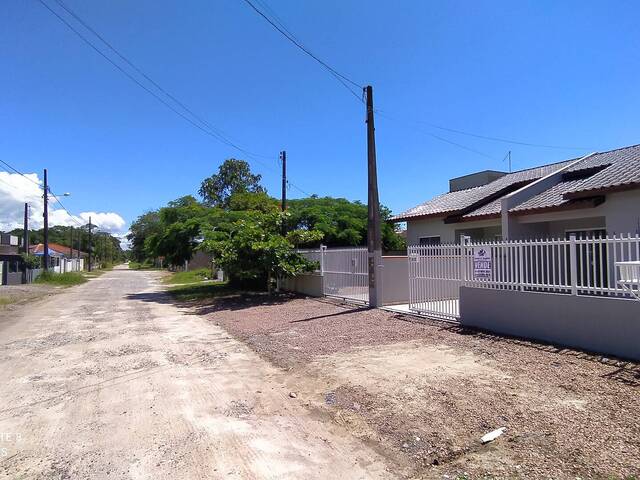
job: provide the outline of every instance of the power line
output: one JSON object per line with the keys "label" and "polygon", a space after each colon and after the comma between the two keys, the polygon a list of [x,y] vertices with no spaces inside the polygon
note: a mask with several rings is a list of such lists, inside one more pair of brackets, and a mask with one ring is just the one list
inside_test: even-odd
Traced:
{"label": "power line", "polygon": [[1,163],[10,169],[17,174],[23,177],[29,181],[33,183],[42,189],[43,187],[39,183],[28,177],[23,173],[21,172],[5,161],[0,159],[0,163]]}
{"label": "power line", "polygon": [[309,50],[286,29],[280,26],[257,7],[249,0],[244,0],[247,5],[266,21],[283,36],[304,53],[309,56],[322,66],[348,90],[353,95],[361,102],[363,101],[361,96],[357,93],[353,89],[349,84],[355,87],[359,90],[363,89],[363,86],[352,80],[348,77],[341,73],[319,58]]}
{"label": "power line", "polygon": [[491,141],[501,142],[503,143],[527,146],[553,149],[576,150],[591,150],[591,149],[583,147],[560,146],[556,145],[541,144],[528,142],[525,142],[497,137],[482,135],[451,128],[442,126],[424,121],[416,121],[419,123],[427,125],[431,127],[450,132],[473,137]]}
{"label": "power line", "polygon": [[[114,46],[60,0],[55,0],[62,8],[99,39],[111,50],[160,91],[198,121],[200,124],[195,122],[146,86],[109,57],[47,4],[42,0],[38,0],[44,7],[97,53],[128,78],[176,114],[204,133],[254,159],[255,162],[272,171],[278,173],[276,169],[257,158],[275,159],[275,157],[262,155],[246,150],[224,136],[222,131],[214,127],[173,95],[163,88],[125,56],[118,51]],[[298,190],[303,191],[298,187],[294,185]]]}
{"label": "power line", "polygon": [[[63,9],[89,31],[93,34],[105,45],[121,59],[148,81],[166,96],[178,105],[201,123],[217,134],[222,137],[226,135],[223,131],[215,127],[196,113],[155,81],[140,68],[137,66],[128,58],[118,50],[107,40],[61,0],[55,0]],[[272,157],[264,156],[250,152],[253,155],[266,158]]]}
{"label": "power line", "polygon": [[[176,114],[196,128],[208,135],[214,138],[220,142],[237,150],[249,156],[256,157],[261,156],[245,149],[239,146],[219,133],[209,129],[204,126],[197,123],[181,112],[150,89],[110,58],[81,33],[42,0],[38,0],[47,10],[57,18],[97,53],[128,78]],[[259,163],[264,164],[256,160]]]}
{"label": "power line", "polygon": [[[443,142],[457,147],[484,157],[492,160],[497,161],[498,159],[492,156],[481,151],[456,142],[435,134],[419,129],[414,128],[414,130],[420,133],[431,137]],[[398,121],[405,124],[405,125],[412,126],[411,123],[397,119],[379,110],[375,110],[379,117],[385,118],[394,121]]]}

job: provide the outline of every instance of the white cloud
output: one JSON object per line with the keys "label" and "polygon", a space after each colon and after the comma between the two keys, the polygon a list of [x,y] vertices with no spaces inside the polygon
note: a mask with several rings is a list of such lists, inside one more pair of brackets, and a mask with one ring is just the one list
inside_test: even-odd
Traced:
{"label": "white cloud", "polygon": [[[24,204],[29,202],[30,208],[29,220],[31,229],[40,229],[43,225],[43,204],[41,182],[37,174],[25,174],[25,178],[21,175],[5,172],[0,172],[0,231],[6,231],[23,227]],[[123,231],[126,222],[119,214],[112,212],[83,212],[76,216],[71,216],[57,204],[53,198],[49,201],[49,226],[61,225],[66,226],[72,225],[87,224],[90,216],[93,224],[97,226],[100,230],[115,234]]]}

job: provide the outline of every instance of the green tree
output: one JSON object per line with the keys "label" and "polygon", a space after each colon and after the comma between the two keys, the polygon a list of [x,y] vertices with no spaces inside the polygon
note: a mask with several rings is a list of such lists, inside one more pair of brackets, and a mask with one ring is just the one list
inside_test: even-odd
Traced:
{"label": "green tree", "polygon": [[145,213],[138,217],[132,224],[130,228],[130,233],[126,236],[130,243],[130,258],[137,262],[143,262],[151,256],[145,248],[148,239],[153,235],[161,233],[163,229],[160,220],[160,215],[158,210],[153,210]]}
{"label": "green tree", "polygon": [[266,284],[269,290],[273,280],[279,276],[294,276],[306,271],[310,271],[316,268],[314,264],[295,252],[296,242],[312,242],[321,240],[322,233],[315,230],[308,230],[291,232],[285,238],[281,233],[282,219],[288,214],[275,211],[269,212],[251,210],[242,212],[225,212],[223,216],[238,218],[229,223],[223,223],[209,229],[205,234],[204,248],[213,253],[217,265],[223,268],[233,284],[245,287],[256,287]]}
{"label": "green tree", "polygon": [[164,257],[169,264],[178,266],[191,259],[195,250],[199,245],[203,225],[209,225],[219,214],[220,210],[206,207],[191,196],[185,196],[170,202],[167,206],[158,211],[158,228],[144,239],[144,250],[146,255],[151,258]]}
{"label": "green tree", "polygon": [[[320,231],[324,234],[323,243],[330,247],[349,246],[361,246],[366,244],[367,238],[367,206],[358,201],[352,202],[343,198],[321,197],[314,196],[307,198],[290,200],[288,211],[290,215],[287,221],[288,229],[315,229]],[[380,213],[382,221],[382,237],[383,251],[396,251],[406,249],[406,243],[395,231],[392,224],[385,221],[390,217],[390,210],[381,205]]]}
{"label": "green tree", "polygon": [[258,193],[267,191],[260,185],[261,175],[251,173],[250,165],[245,161],[232,158],[226,160],[219,168],[218,173],[211,176],[205,179],[200,186],[199,193],[205,203],[210,206],[224,208],[228,208],[230,199],[233,194],[244,192]]}

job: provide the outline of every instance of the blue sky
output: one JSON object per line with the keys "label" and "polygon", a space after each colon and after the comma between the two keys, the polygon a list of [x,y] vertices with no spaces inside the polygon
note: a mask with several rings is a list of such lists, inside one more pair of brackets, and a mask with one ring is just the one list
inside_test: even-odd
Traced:
{"label": "blue sky", "polygon": [[[640,143],[640,89],[636,88],[640,69],[640,33],[637,28],[639,2],[545,1],[315,1],[265,0],[282,21],[311,51],[360,84],[373,84],[376,107],[392,118],[377,118],[377,138],[380,199],[397,213],[447,189],[447,179],[482,169],[506,169],[505,154],[511,149],[514,169],[571,158],[593,151]],[[271,194],[279,195],[277,152],[287,149],[290,180],[307,192],[366,201],[366,143],[363,106],[317,64],[286,41],[241,0],[190,1],[126,0],[97,1],[65,0],[66,4],[162,86],[246,149],[273,157],[251,162]],[[224,158],[244,156],[193,128],[113,68],[35,0],[11,0],[0,5],[0,158],[29,173],[48,167],[54,190],[73,192],[64,204],[73,212],[117,212],[129,223],[139,214],[185,194],[195,194],[201,180],[215,171]],[[436,129],[428,124],[525,142],[579,147],[583,150],[536,148],[489,141]],[[431,133],[484,154],[477,154],[434,138]],[[55,0],[43,0],[61,12]],[[294,198],[302,194],[293,188],[288,194]]]}

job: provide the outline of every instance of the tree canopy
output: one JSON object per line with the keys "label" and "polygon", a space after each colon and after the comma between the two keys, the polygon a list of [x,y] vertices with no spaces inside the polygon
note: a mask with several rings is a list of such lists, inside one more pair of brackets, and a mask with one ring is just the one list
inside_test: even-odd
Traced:
{"label": "tree canopy", "polygon": [[260,185],[261,175],[251,173],[250,166],[247,161],[231,158],[224,161],[217,173],[207,178],[202,182],[199,190],[199,194],[203,199],[204,203],[213,207],[228,208],[230,199],[233,194],[244,192],[258,193],[267,191]]}
{"label": "tree canopy", "polygon": [[[248,163],[241,160],[229,159],[223,163],[218,172],[203,181],[200,190],[202,202],[189,195],[170,202],[163,208],[143,214],[132,224],[130,238],[133,258],[139,261],[163,257],[169,265],[180,266],[192,257],[197,249],[213,254],[216,264],[225,270],[228,277],[235,283],[258,285],[271,284],[271,280],[279,276],[294,276],[315,267],[294,251],[297,246],[318,246],[321,242],[331,247],[365,245],[367,240],[367,206],[360,202],[339,198],[313,196],[308,198],[289,200],[287,212],[281,212],[279,201],[269,196],[259,182],[261,176],[251,173]],[[383,250],[401,250],[406,247],[404,241],[386,221],[391,211],[381,206]]]}

